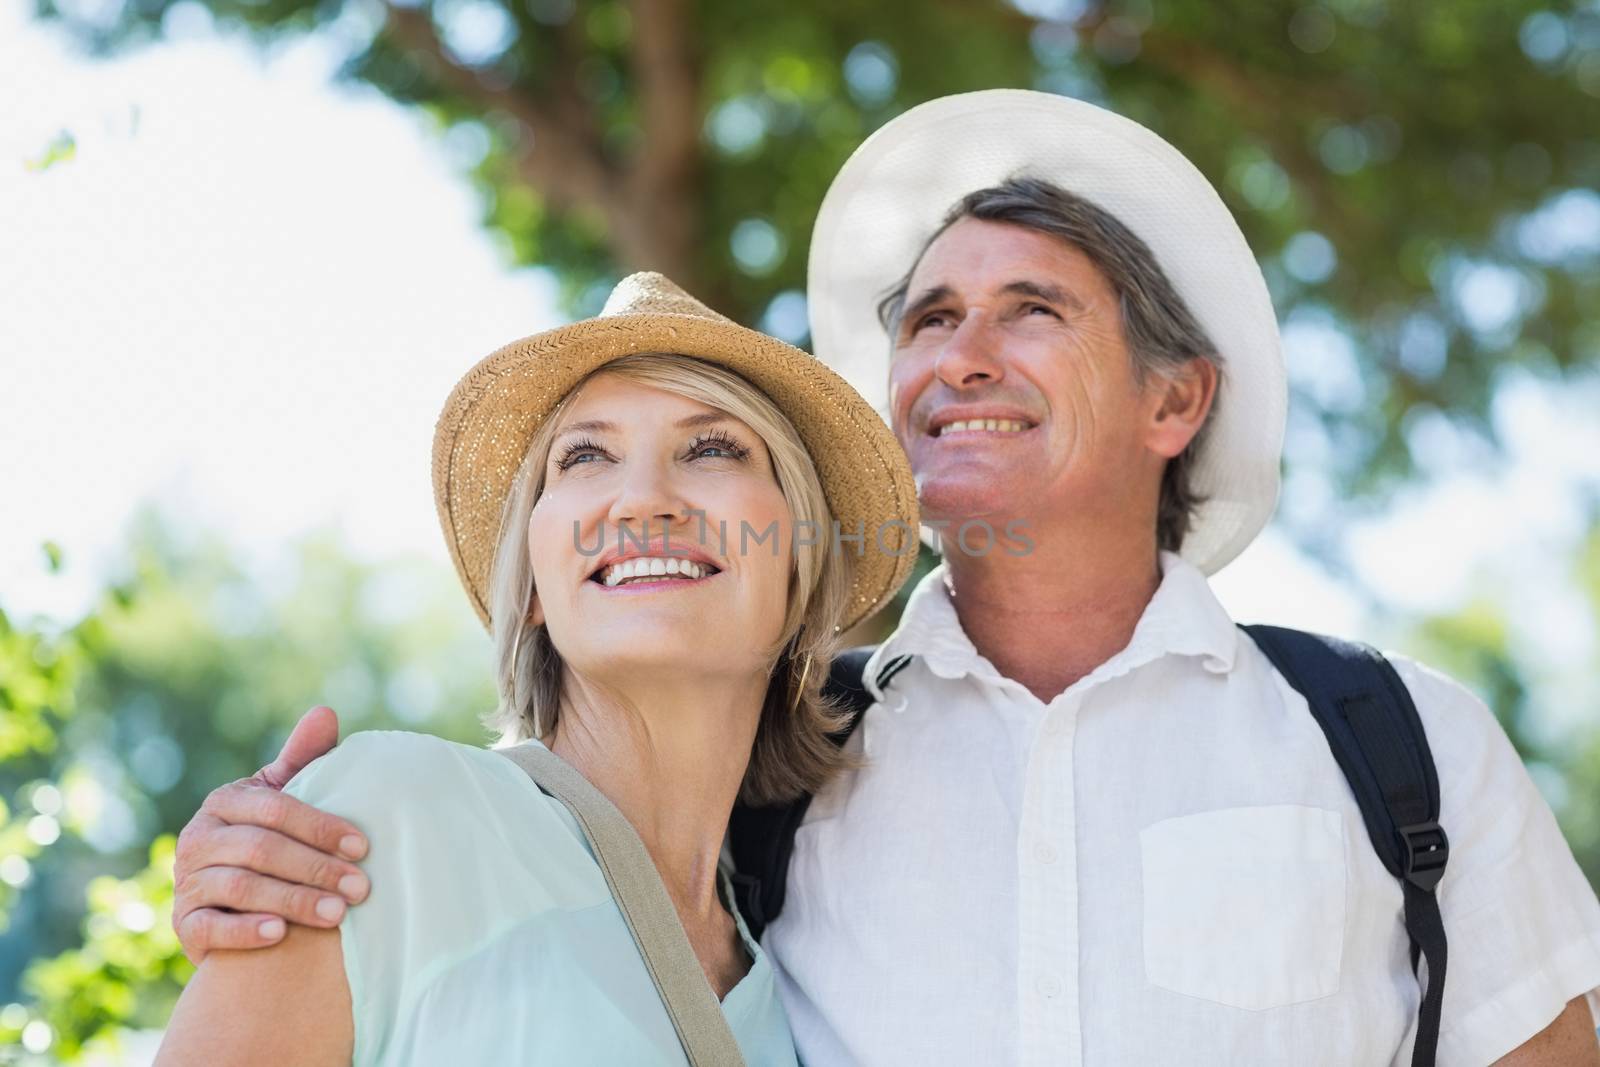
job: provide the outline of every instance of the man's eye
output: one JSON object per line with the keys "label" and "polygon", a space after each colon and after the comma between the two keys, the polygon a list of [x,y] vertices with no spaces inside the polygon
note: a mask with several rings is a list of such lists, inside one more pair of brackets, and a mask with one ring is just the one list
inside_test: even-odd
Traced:
{"label": "man's eye", "polygon": [[923,329],[948,325],[949,318],[945,313],[936,312],[925,315],[916,322],[913,328],[913,332],[917,332]]}

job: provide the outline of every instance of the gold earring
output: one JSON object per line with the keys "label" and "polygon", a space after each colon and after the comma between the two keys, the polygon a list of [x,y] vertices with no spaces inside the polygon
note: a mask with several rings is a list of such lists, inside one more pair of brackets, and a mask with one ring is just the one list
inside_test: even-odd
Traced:
{"label": "gold earring", "polygon": [[519,621],[518,627],[514,639],[511,660],[513,672],[515,672],[520,651],[520,645],[524,634],[533,621],[530,614],[525,614]]}
{"label": "gold earring", "polygon": [[799,682],[797,686],[789,708],[789,714],[793,715],[796,711],[804,693],[813,658],[809,652],[803,656],[804,662]]}

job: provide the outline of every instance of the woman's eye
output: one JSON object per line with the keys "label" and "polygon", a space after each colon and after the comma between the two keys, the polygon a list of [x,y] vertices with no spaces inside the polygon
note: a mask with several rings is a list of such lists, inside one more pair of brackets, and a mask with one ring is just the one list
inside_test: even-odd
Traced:
{"label": "woman's eye", "polygon": [[558,471],[565,471],[571,467],[578,464],[606,458],[606,453],[596,444],[581,441],[568,446],[561,454],[556,464]]}
{"label": "woman's eye", "polygon": [[714,436],[698,440],[690,447],[690,455],[694,458],[727,458],[742,460],[749,454],[749,450],[731,438],[724,435],[719,434]]}

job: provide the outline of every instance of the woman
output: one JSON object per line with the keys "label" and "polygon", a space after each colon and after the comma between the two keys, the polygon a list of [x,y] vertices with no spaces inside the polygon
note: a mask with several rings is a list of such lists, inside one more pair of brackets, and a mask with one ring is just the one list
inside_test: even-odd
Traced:
{"label": "woman", "polygon": [[[734,911],[718,858],[734,799],[774,803],[817,788],[841,761],[826,735],[836,725],[819,692],[840,632],[884,603],[907,577],[915,552],[916,505],[910,469],[885,425],[843,381],[804,353],[719,317],[658,275],[635,275],[620,284],[600,317],[518,341],[485,359],[457,385],[437,426],[434,493],[453,561],[495,644],[503,741],[540,740],[602,792],[637,830],[747,1063],[793,1064],[794,1055],[768,963]],[[574,817],[501,754],[410,733],[367,733],[354,736],[294,779],[289,792],[358,823],[369,835],[372,896],[335,931],[297,927],[272,949],[208,955],[176,1006],[158,1064],[388,1064],[683,1063],[677,1035]],[[833,522],[868,535],[859,555],[829,534]]]}

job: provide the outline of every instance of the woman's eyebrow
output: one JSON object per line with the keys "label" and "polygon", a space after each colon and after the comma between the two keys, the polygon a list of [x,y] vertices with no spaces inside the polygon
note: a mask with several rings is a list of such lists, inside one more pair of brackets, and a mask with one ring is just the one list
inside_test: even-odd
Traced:
{"label": "woman's eyebrow", "polygon": [[[584,420],[567,425],[557,434],[558,438],[581,433],[595,433],[599,434],[616,432],[618,428],[616,423],[605,420]],[[724,412],[713,411],[694,414],[677,421],[674,426],[681,429],[696,428],[731,421],[732,417]]]}
{"label": "woman's eyebrow", "polygon": [[700,413],[683,418],[676,423],[677,428],[696,428],[732,420],[726,412],[713,411]]}
{"label": "woman's eyebrow", "polygon": [[587,420],[571,424],[563,428],[558,436],[564,436],[575,433],[604,433],[613,432],[617,429],[616,424],[603,420]]}

